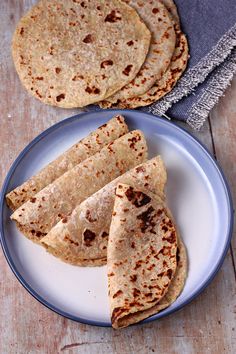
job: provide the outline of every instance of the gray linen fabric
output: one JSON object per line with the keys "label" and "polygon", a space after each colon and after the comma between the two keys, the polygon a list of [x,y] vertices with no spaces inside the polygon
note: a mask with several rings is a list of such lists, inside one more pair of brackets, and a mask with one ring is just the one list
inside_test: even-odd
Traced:
{"label": "gray linen fabric", "polygon": [[183,32],[187,34],[190,48],[190,57],[187,69],[175,88],[168,94],[156,103],[143,109],[159,115],[165,114],[171,118],[185,121],[197,130],[201,127],[208,115],[210,110],[222,95],[230,82],[236,69],[236,27],[236,0],[175,0],[179,13]]}

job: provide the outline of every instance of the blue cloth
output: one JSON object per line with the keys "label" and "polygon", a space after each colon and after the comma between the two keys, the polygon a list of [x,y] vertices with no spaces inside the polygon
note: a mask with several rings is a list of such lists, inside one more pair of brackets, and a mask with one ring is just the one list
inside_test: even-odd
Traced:
{"label": "blue cloth", "polygon": [[[236,54],[233,50],[236,46],[236,0],[174,0],[178,9],[182,30],[187,35],[190,51],[190,57],[187,69],[177,85],[173,90],[162,99],[147,109],[155,114],[160,114],[165,113],[172,118],[190,122],[196,122],[191,125],[197,129],[202,125],[209,111],[223,93],[233,76],[233,72],[236,71]],[[198,110],[198,118],[193,112]],[[200,109],[203,105],[205,107],[204,112]],[[205,95],[209,102],[204,102]],[[213,95],[209,96],[211,90]],[[204,94],[207,90],[208,95]]]}

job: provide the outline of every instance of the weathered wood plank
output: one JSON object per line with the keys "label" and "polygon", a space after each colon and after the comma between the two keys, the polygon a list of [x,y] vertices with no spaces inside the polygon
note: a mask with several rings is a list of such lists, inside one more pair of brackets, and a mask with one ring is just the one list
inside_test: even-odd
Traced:
{"label": "weathered wood plank", "polygon": [[[81,353],[85,354],[100,353],[170,353],[232,353],[236,352],[235,317],[235,288],[233,268],[229,254],[221,270],[211,285],[196,300],[181,311],[160,321],[142,326],[136,326],[119,331],[82,325],[63,318],[45,308],[29,295],[17,281],[10,270],[2,254],[0,254],[0,301],[1,305],[0,316],[0,354],[21,354]],[[1,159],[0,182],[1,183],[15,157],[30,140],[46,128],[64,117],[75,114],[78,110],[64,110],[46,106],[29,96],[22,87],[15,72],[10,53],[10,41],[15,25],[24,12],[36,1],[27,0],[23,1],[11,0],[5,0],[1,2],[0,21],[0,32],[2,48],[0,55],[0,75],[1,79],[0,94],[1,103],[0,130],[0,153]],[[219,119],[213,119],[212,124],[217,147],[217,155],[224,157],[221,148],[220,133],[214,133],[221,129],[224,133],[222,140],[229,137],[230,131],[233,127],[233,117],[230,122],[220,128],[213,124],[219,124]],[[212,143],[209,124],[206,124],[201,132],[197,134],[200,139],[212,152]],[[226,171],[230,180],[236,176],[231,174],[230,161],[232,165],[236,155],[235,149],[227,160]],[[229,102],[233,101],[232,94],[229,99],[225,97]],[[225,151],[229,145],[225,145]]]}
{"label": "weathered wood plank", "polygon": [[[212,110],[210,117],[212,132],[214,138],[214,142],[217,158],[224,171],[230,186],[231,192],[235,204],[236,198],[236,103],[236,76],[231,85],[228,89],[224,97],[222,97],[218,105]],[[233,250],[234,258],[235,256],[236,246],[235,233],[232,242]],[[233,260],[236,261],[236,258]]]}
{"label": "weathered wood plank", "polygon": [[7,269],[1,283],[1,320],[0,327],[2,339],[0,345],[0,352],[5,354],[24,353],[60,353],[58,352],[87,354],[94,353],[177,353],[234,353],[236,348],[235,321],[235,289],[234,276],[230,256],[228,256],[221,270],[211,285],[195,301],[179,312],[159,321],[141,326],[136,326],[118,331],[79,324],[65,319],[49,311],[30,297],[14,279]]}

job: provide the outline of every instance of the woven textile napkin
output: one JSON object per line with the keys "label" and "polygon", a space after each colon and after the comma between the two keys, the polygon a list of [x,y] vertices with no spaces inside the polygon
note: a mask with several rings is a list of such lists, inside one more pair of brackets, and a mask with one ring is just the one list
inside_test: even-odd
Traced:
{"label": "woven textile napkin", "polygon": [[182,77],[172,91],[150,107],[143,108],[144,110],[160,115],[165,114],[171,118],[185,121],[195,129],[199,129],[203,124],[212,108],[223,94],[230,82],[236,69],[236,0],[174,0],[178,9],[181,22],[182,30],[187,36],[190,49],[190,57],[187,69]]}

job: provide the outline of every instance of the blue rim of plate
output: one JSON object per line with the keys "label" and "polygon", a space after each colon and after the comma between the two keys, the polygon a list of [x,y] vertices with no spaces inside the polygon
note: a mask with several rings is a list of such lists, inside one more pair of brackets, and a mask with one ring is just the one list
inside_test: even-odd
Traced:
{"label": "blue rim of plate", "polygon": [[[75,120],[86,117],[86,115],[95,115],[101,112],[102,110],[80,113],[72,117],[66,118],[50,127],[41,133],[28,144],[20,153],[11,166],[3,184],[0,197],[0,241],[4,255],[12,271],[18,280],[31,295],[42,304],[51,310],[64,317],[77,322],[100,327],[111,327],[111,323],[89,320],[75,316],[61,310],[47,301],[36,292],[33,289],[25,280],[18,271],[11,256],[4,236],[3,211],[5,200],[5,195],[8,191],[8,186],[14,172],[18,165],[24,157],[31,149],[36,144],[46,136],[56,129],[74,121]],[[179,126],[174,122],[172,122],[146,112],[138,112],[136,113],[143,114],[150,116],[153,119],[158,120],[167,125],[175,126],[175,129],[183,133],[193,140],[207,157],[214,166],[223,184],[228,203],[230,224],[229,222],[227,241],[221,257],[208,278],[198,291],[197,291],[183,303],[174,308],[167,308],[164,313],[161,312],[142,321],[137,324],[144,324],[167,316],[183,308],[193,300],[210,284],[222,265],[228,251],[232,237],[233,225],[233,215],[234,213],[232,197],[228,183],[220,166],[205,146],[201,142],[185,129]],[[107,109],[106,112],[122,112],[123,115],[126,112],[133,112],[133,110],[129,110]]]}

